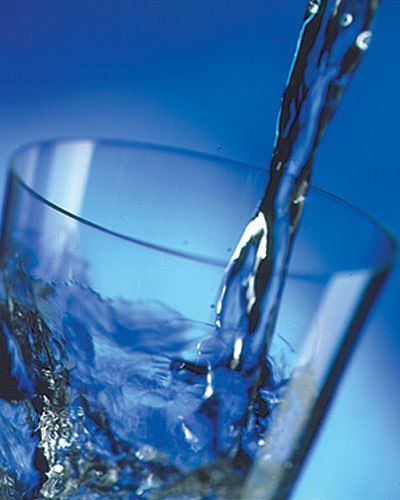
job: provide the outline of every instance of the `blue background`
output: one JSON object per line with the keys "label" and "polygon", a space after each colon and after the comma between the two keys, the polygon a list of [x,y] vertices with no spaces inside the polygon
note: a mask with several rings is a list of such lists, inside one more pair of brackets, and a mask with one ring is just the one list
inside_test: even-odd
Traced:
{"label": "blue background", "polygon": [[[0,22],[0,173],[1,197],[10,152],[24,142],[51,137],[87,135],[151,141],[214,152],[248,162],[267,166],[273,140],[276,114],[290,64],[306,2],[291,0],[125,0],[114,2],[102,0],[36,0],[3,1]],[[400,357],[398,297],[400,272],[397,268],[369,321],[325,425],[307,463],[294,495],[295,500],[320,499],[394,499],[400,498],[400,434],[398,430],[400,411]],[[398,26],[400,4],[399,0],[386,0],[382,5],[372,44],[320,149],[315,170],[314,183],[359,205],[400,235],[398,200],[399,171],[398,126],[399,105]]]}

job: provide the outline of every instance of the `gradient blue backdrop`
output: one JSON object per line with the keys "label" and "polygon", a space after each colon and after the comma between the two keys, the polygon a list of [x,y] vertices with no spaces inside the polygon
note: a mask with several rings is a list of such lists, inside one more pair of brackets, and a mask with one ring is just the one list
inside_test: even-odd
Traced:
{"label": "gradient blue backdrop", "polygon": [[[271,150],[279,101],[289,68],[306,2],[302,0],[121,0],[114,2],[103,0],[3,0],[0,21],[0,182],[2,196],[8,157],[12,149],[25,142],[49,137],[89,135],[159,142],[213,152],[265,166]],[[400,435],[398,431],[400,412],[400,358],[398,297],[400,273],[397,269],[369,322],[322,433],[305,468],[294,496],[295,500],[322,499],[400,499]],[[382,5],[372,45],[320,150],[313,183],[352,201],[372,214],[400,235],[398,200],[400,161],[397,118],[399,111],[398,21],[400,14],[400,1],[385,0]]]}

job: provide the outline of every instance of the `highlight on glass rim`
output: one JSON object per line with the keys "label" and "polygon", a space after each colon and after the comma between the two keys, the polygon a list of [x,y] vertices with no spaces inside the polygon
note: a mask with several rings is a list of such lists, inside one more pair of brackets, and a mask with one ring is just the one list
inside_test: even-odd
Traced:
{"label": "highlight on glass rim", "polygon": [[397,205],[398,161],[393,120],[398,106],[393,76],[400,5],[376,0],[244,1],[124,0],[114,6],[105,1],[6,5],[2,35],[6,58],[0,76],[4,90],[2,155],[4,188],[0,248],[0,499],[169,499],[173,500],[394,499],[399,496],[398,469],[400,444],[396,427],[400,415],[398,326]]}

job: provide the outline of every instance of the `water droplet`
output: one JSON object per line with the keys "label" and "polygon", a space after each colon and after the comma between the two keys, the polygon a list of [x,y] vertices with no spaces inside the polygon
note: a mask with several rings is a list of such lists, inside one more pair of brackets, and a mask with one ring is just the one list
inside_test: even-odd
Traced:
{"label": "water droplet", "polygon": [[63,449],[68,447],[69,445],[68,441],[64,438],[60,438],[59,443],[58,443],[61,448],[63,448]]}
{"label": "water droplet", "polygon": [[198,438],[186,424],[185,422],[182,422],[181,427],[182,430],[186,440],[190,445],[193,451],[197,452],[201,449],[201,445],[199,444],[199,440]]}
{"label": "water droplet", "polygon": [[340,23],[343,27],[349,27],[353,20],[353,15],[349,13],[345,13],[341,16]]}
{"label": "water droplet", "polygon": [[297,205],[298,204],[302,204],[305,200],[306,199],[305,195],[301,194],[293,201],[293,204]]}
{"label": "water droplet", "polygon": [[294,467],[292,466],[294,465],[293,462],[289,461],[286,461],[284,464],[285,469],[289,470]]}
{"label": "water droplet", "polygon": [[137,458],[141,461],[150,461],[154,460],[157,454],[156,450],[152,447],[149,445],[145,445],[138,449],[138,450],[135,454]]}
{"label": "water droplet", "polygon": [[171,366],[170,367],[171,371],[176,372],[178,372],[184,368],[185,364],[181,361],[179,361],[175,360],[171,362]]}
{"label": "water droplet", "polygon": [[117,470],[116,469],[112,469],[108,471],[108,478],[110,482],[115,483],[119,480],[118,479],[119,475]]}
{"label": "water droplet", "polygon": [[58,474],[63,472],[64,468],[63,465],[59,464],[55,464],[53,468],[53,471]]}
{"label": "water droplet", "polygon": [[210,307],[211,309],[215,309],[215,305],[213,304],[211,304]]}
{"label": "water droplet", "polygon": [[314,0],[310,0],[309,2],[308,9],[309,13],[313,15],[317,14],[319,10],[320,4],[320,3]]}
{"label": "water droplet", "polygon": [[231,369],[236,369],[240,362],[241,355],[243,346],[243,340],[240,338],[235,341],[233,357],[230,364]]}
{"label": "water droplet", "polygon": [[368,30],[364,31],[359,34],[356,40],[356,45],[360,50],[364,51],[368,49],[372,38],[372,32]]}
{"label": "water droplet", "polygon": [[203,397],[204,399],[208,399],[212,397],[214,393],[213,385],[213,381],[212,374],[209,372],[207,375],[207,384],[205,392]]}
{"label": "water droplet", "polygon": [[187,246],[189,242],[187,241],[189,240],[183,240],[182,243],[184,246]]}
{"label": "water droplet", "polygon": [[227,252],[232,252],[233,248],[232,247],[228,247],[227,250]]}

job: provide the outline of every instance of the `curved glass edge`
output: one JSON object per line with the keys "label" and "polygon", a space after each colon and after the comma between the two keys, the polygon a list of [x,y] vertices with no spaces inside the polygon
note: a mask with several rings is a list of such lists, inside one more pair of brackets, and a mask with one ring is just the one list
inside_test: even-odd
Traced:
{"label": "curved glass edge", "polygon": [[376,266],[372,266],[368,269],[375,269],[378,271],[389,269],[396,263],[399,255],[400,245],[399,241],[391,229],[386,225],[366,211],[349,201],[322,188],[312,185],[311,186],[312,190],[319,193],[324,196],[329,198],[333,201],[340,203],[357,212],[363,217],[371,222],[374,226],[379,228],[386,236],[391,246],[390,257],[382,263]]}
{"label": "curved glass edge", "polygon": [[[244,487],[244,494],[240,500],[257,500],[261,497],[275,500],[288,499],[295,490],[299,477],[317,437],[320,432],[325,419],[328,413],[352,355],[360,338],[360,334],[371,310],[390,273],[390,266],[387,266],[375,275],[371,280],[358,309],[353,317],[335,357],[331,364],[328,374],[320,391],[308,399],[310,413],[301,421],[300,432],[295,435],[296,445],[291,448],[290,465],[287,469],[283,468],[277,476],[276,480],[267,485],[260,479],[268,474],[268,457],[261,452],[256,459],[255,467],[250,475],[246,479]],[[255,485],[259,485],[256,490]]]}
{"label": "curved glass edge", "polygon": [[[157,251],[178,257],[218,267],[226,267],[228,260],[214,259],[200,255],[187,252],[183,252],[159,245],[124,234],[118,232],[84,218],[80,217],[52,202],[28,185],[17,172],[17,165],[18,157],[28,152],[34,148],[50,147],[58,144],[85,141],[90,141],[96,146],[144,148],[196,157],[218,162],[223,161],[244,169],[260,171],[267,173],[266,169],[224,156],[173,146],[141,141],[100,138],[87,136],[81,137],[70,137],[49,139],[40,141],[33,141],[22,146],[13,152],[9,161],[10,169],[10,174],[21,186],[33,196],[54,210],[87,226],[119,239]],[[317,186],[311,185],[313,191],[347,207],[367,219],[383,233],[388,238],[391,248],[389,257],[378,265],[365,268],[377,272],[391,269],[397,260],[399,253],[399,243],[393,232],[386,226],[365,211],[354,204]],[[295,279],[322,278],[331,273],[289,273],[290,277]],[[361,266],[358,270],[364,270]]]}

